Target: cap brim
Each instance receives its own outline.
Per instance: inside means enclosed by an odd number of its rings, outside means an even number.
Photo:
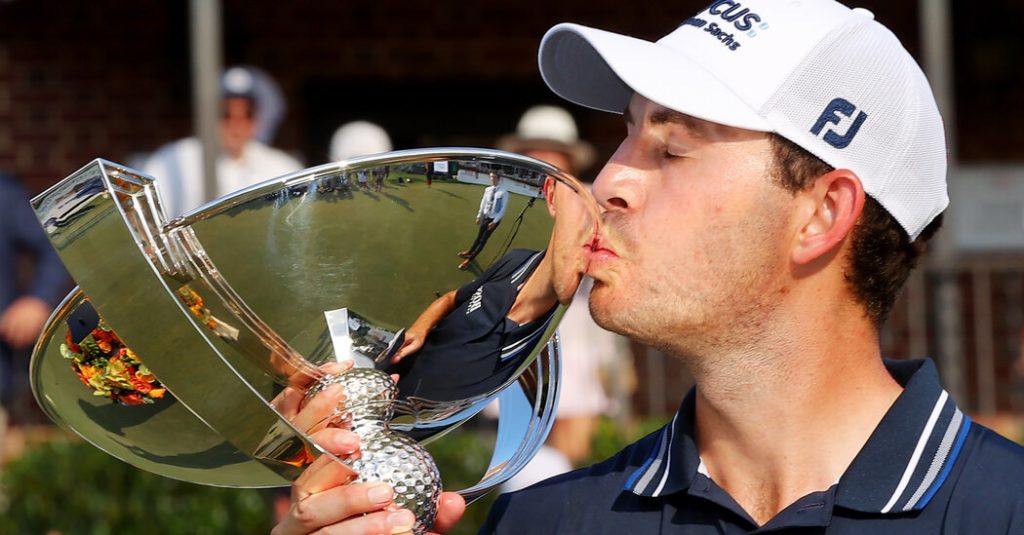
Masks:
[[[551,28],[544,36],[539,49],[539,66],[543,79],[556,94],[582,106],[622,114],[634,92],[670,109],[702,119],[734,127],[763,131],[773,130],[767,121],[709,72],[682,52],[664,45],[570,23],[564,23]]]

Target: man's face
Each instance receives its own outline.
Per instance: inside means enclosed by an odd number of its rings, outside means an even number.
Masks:
[[[666,351],[684,356],[728,340],[762,321],[788,289],[788,248],[793,235],[791,212],[794,199],[772,179],[773,156],[766,134],[718,125],[673,112],[642,97],[634,96],[626,114],[628,135],[596,179],[593,191],[604,211],[598,237],[589,256],[588,274],[596,280],[591,297],[591,312],[600,325]]]
[[[493,186],[497,186],[500,180],[497,174],[493,173],[490,174],[491,183]]]
[[[253,137],[255,133],[255,125],[253,104],[249,99],[238,97],[232,97],[224,100],[220,128],[222,149],[232,158],[239,158],[244,147]]]
[[[548,209],[554,220],[548,251],[551,259],[552,271],[552,285],[559,301],[564,304],[571,302],[573,296],[587,267],[587,253],[595,235],[597,218],[597,209],[588,193],[580,194],[567,184],[559,182],[551,177],[547,177],[544,184],[544,191]],[[576,184],[580,191],[584,191],[582,185]]]

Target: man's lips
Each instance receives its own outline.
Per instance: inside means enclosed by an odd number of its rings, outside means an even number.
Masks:
[[[614,249],[608,245],[605,241],[602,241],[599,235],[595,235],[592,241],[585,246],[590,262],[614,259],[618,257],[618,256]]]

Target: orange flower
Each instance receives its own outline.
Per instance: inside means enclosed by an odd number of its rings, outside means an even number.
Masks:
[[[115,336],[112,331],[106,330],[102,328],[96,328],[91,333],[94,338],[98,341],[102,340],[110,342],[115,340]]]
[[[86,364],[81,364],[79,367],[82,376],[83,376],[87,379],[91,379],[99,373],[100,373],[100,368]]]
[[[101,328],[97,328],[92,331],[92,335],[99,349],[105,353],[110,353],[113,348],[113,344],[117,341],[112,331],[105,330]]]
[[[150,392],[154,387],[148,382],[140,380],[136,377],[132,377],[130,380],[132,387],[141,394],[146,394]]]
[[[140,395],[136,393],[132,393],[128,394],[122,394],[118,396],[118,400],[126,405],[137,405],[145,403],[144,399]]]
[[[163,397],[166,392],[166,388],[155,388],[150,390],[148,394],[151,398],[159,399]]]
[[[88,387],[90,386],[89,379],[84,374],[81,370],[78,365],[72,363],[72,368],[83,384]]]

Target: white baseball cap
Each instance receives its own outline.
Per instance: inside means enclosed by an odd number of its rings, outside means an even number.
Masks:
[[[356,157],[392,151],[392,142],[386,131],[379,125],[366,121],[353,121],[340,126],[332,136],[329,149],[329,157],[334,161]]]
[[[869,11],[850,8],[831,0],[717,0],[656,43],[566,22],[549,29],[539,48],[540,70],[545,81],[556,94],[583,106],[622,114],[634,92],[662,106],[705,120],[739,128],[778,133],[834,167],[850,169],[860,177],[866,191],[894,217],[913,240],[947,206],[945,138],[941,119],[926,77],[895,35],[875,20]]]

